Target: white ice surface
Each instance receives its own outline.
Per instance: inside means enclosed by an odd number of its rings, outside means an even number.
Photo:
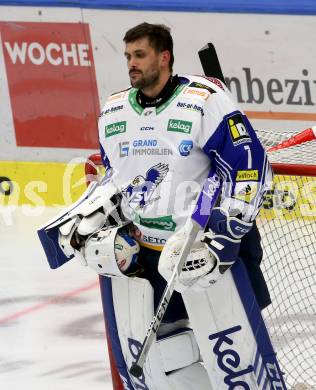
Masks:
[[[37,228],[55,215],[59,210],[48,207],[36,216],[28,216],[23,208],[18,208],[4,218],[3,210],[0,210],[0,377],[0,390],[16,390],[22,387],[34,390],[84,390],[88,389],[99,390],[112,390],[111,378],[105,336],[101,301],[97,276],[90,270],[80,265],[74,260],[56,270],[50,270],[36,233]],[[91,288],[83,291],[79,290],[87,286]],[[62,296],[59,300],[54,301],[58,296]]]

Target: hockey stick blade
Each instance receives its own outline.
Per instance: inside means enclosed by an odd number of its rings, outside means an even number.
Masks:
[[[204,47],[200,49],[198,53],[200,60],[205,76],[217,78],[225,84],[225,80],[222,71],[216,51],[214,45],[211,43],[207,43]]]
[[[140,377],[143,373],[143,368],[151,346],[154,340],[163,317],[166,311],[172,295],[174,291],[176,282],[182,269],[186,259],[189,254],[193,244],[199,231],[205,228],[207,224],[211,210],[215,206],[221,190],[221,183],[219,177],[215,171],[211,169],[197,200],[196,208],[193,213],[188,219],[186,223],[186,230],[187,236],[184,242],[178,257],[178,261],[174,268],[171,276],[163,293],[153,318],[150,324],[138,355],[135,362],[133,362],[129,370],[130,374],[136,377]]]

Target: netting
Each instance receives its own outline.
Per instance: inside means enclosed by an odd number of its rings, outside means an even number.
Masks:
[[[274,188],[266,197],[258,222],[259,229],[261,233],[264,256],[262,268],[268,284],[272,300],[272,304],[263,312],[287,385],[293,389],[316,389],[316,346],[315,277],[316,249],[316,177],[303,175],[315,175],[316,170],[315,163],[316,141],[310,141],[305,143],[269,153],[270,162],[285,165],[283,172],[288,171],[289,175],[277,174],[274,180]],[[259,132],[259,137],[267,149],[291,137],[293,133],[274,134],[270,132]],[[292,174],[291,166],[298,166],[305,167],[299,176]]]

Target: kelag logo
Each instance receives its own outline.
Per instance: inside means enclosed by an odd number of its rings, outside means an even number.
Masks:
[[[126,121],[121,121],[123,122],[118,122],[110,124],[106,126],[105,127],[105,137],[109,137],[112,136],[126,132]]]
[[[0,26],[2,42],[2,50],[6,68],[17,146],[92,148],[98,148],[96,116],[99,111],[98,96],[89,28],[89,24],[81,23],[1,22]]]
[[[172,218],[172,214],[168,216],[164,216],[155,218],[144,218],[140,216],[139,217],[135,219],[135,221],[144,226],[149,228],[162,230],[167,231],[175,231],[176,225]]]
[[[246,382],[239,377],[243,377],[255,371],[253,365],[248,365],[248,367],[241,369],[240,366],[241,359],[238,351],[234,348],[234,344],[233,335],[238,332],[242,329],[240,325],[238,325],[211,335],[208,337],[211,342],[215,341],[215,345],[213,347],[213,351],[217,358],[217,362],[218,366],[225,374],[224,381],[227,386],[229,386],[229,389],[233,389],[238,388],[246,390],[251,390],[247,382]]]
[[[186,134],[191,133],[192,123],[192,122],[180,120],[178,119],[170,119],[168,122],[167,130],[170,131],[186,133]]]

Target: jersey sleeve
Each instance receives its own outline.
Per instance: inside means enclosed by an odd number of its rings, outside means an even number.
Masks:
[[[111,169],[111,166],[110,161],[103,147],[101,142],[99,143],[100,147],[100,151],[102,162],[106,170],[107,171]]]
[[[103,108],[100,115],[99,114],[98,127],[98,131],[99,145],[102,162],[104,166],[106,171],[111,169],[111,164],[109,159],[105,151],[105,144],[104,146],[105,140],[104,132],[105,122],[105,115],[104,115],[107,110],[107,103]]]
[[[212,164],[222,179],[223,183],[221,206],[228,210],[231,215],[240,215],[244,221],[253,221],[262,205],[264,193],[272,186],[272,171],[268,161],[266,153],[246,115],[239,110],[227,88],[223,86],[222,89],[211,95],[206,105],[200,133],[199,142],[200,146],[210,159]]]

